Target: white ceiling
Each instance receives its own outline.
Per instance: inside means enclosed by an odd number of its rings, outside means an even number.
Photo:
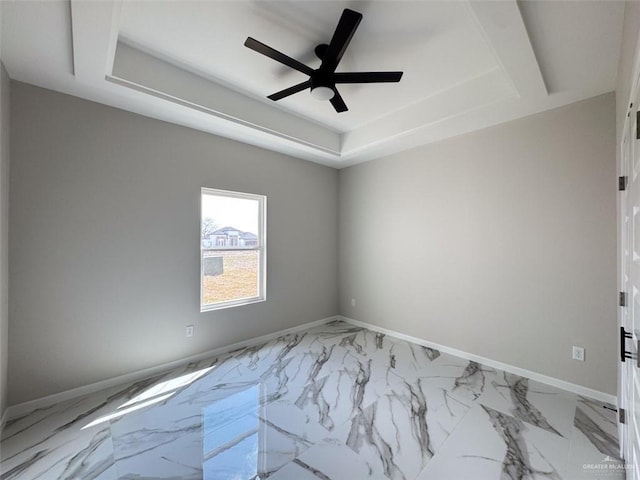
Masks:
[[[11,78],[234,139],[338,168],[560,106],[614,90],[625,3],[613,1],[321,1],[69,1],[0,1],[1,58]],[[265,96],[306,80],[306,76],[242,46],[248,35],[316,69],[319,63],[312,50],[318,44],[329,42],[344,7],[363,13],[362,21],[337,71],[404,70],[401,83],[338,86],[350,111],[337,114],[328,102],[318,102],[306,90],[274,103]]]

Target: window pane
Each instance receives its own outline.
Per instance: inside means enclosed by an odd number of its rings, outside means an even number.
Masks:
[[[259,251],[252,250],[224,251],[203,250],[203,258],[202,301],[204,306],[216,303],[258,296],[259,264]]]
[[[229,248],[254,247],[258,245],[260,201],[251,199],[228,197],[217,195],[210,195],[204,194],[202,200],[202,226],[203,248]]]

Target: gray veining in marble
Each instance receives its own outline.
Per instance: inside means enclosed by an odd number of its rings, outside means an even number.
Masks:
[[[502,473],[501,477],[510,480],[517,480],[537,476],[541,476],[556,480],[561,478],[553,465],[548,462],[548,467],[544,470],[538,470],[532,467],[529,456],[529,449],[522,435],[524,427],[523,422],[517,419],[483,406],[483,408],[488,415],[494,428],[499,434],[506,446],[506,451],[502,464]]]
[[[0,475],[1,480],[99,479],[309,480],[377,479],[381,480],[542,479],[588,479],[584,466],[602,462],[619,462],[615,415],[610,406],[512,374],[342,322],[333,322],[187,365],[153,377],[34,410],[8,422],[2,433]]]
[[[531,402],[527,397],[529,390],[529,379],[515,375],[505,373],[504,376],[506,386],[509,390],[511,400],[514,406],[513,413],[515,417],[539,427],[562,436],[547,420],[544,416]]]
[[[613,405],[608,405],[583,397],[579,397],[573,424],[588,441],[590,446],[595,448],[603,455],[619,460],[619,446],[617,433],[617,420]]]

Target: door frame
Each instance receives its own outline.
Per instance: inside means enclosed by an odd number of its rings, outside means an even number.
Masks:
[[[640,115],[640,34],[636,41],[633,66],[631,76],[632,82],[624,113],[616,111],[616,125],[619,121],[619,115],[624,114],[620,139],[616,130],[616,164],[617,178],[627,176],[629,185],[633,169],[633,155],[640,155],[640,142],[637,138],[638,134],[633,128],[636,123],[636,129],[640,129],[640,123],[636,114]],[[629,190],[617,194],[617,284],[618,292],[625,292],[626,298],[626,306],[621,303],[617,311],[617,320],[618,328],[627,326],[625,320],[630,311],[629,306],[633,299],[632,291],[628,293],[625,276],[625,244],[632,248],[633,232],[629,229],[625,228],[623,204],[628,198]],[[617,370],[618,376],[617,401],[618,409],[623,409],[628,413],[633,414],[631,387],[628,379],[633,377],[630,373],[636,359],[623,362],[619,361]],[[626,460],[627,464],[634,461],[634,442],[638,446],[640,439],[637,435],[632,438],[634,428],[630,428],[633,424],[628,417],[625,423],[618,422],[618,433],[620,445],[620,456]],[[622,340],[619,348],[627,350],[634,350],[630,343],[633,339]],[[640,478],[640,474],[627,471],[627,478]],[[640,337],[640,332],[631,332],[634,338]],[[632,211],[627,215],[633,215]]]

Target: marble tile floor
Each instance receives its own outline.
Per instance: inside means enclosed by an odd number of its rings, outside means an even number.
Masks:
[[[0,480],[83,479],[328,480],[390,479],[415,480],[624,479],[623,464],[619,461],[614,407],[525,378],[341,322],[335,322],[302,332],[286,335],[259,346],[244,348],[150,378],[35,410],[8,422],[2,434]]]

